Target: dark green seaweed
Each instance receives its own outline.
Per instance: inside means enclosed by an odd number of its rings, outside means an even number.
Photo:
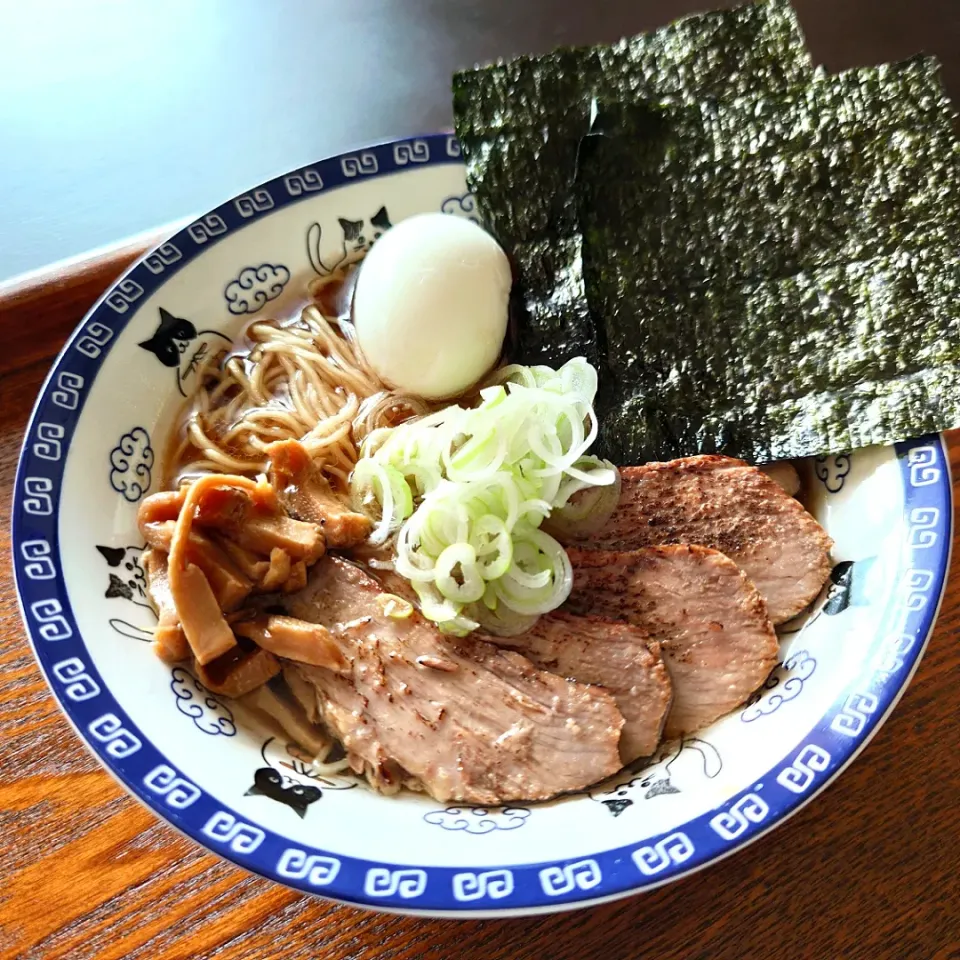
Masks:
[[[619,109],[607,122],[614,130],[595,137],[581,153],[579,189],[586,299],[604,345],[603,441],[607,452],[622,462],[721,451],[755,460],[808,455],[900,438],[960,419],[929,420],[945,401],[922,393],[942,380],[927,376],[931,362],[948,364],[952,376],[960,339],[956,268],[960,255],[960,187],[952,121],[931,61],[919,61],[816,79],[809,89],[782,102],[778,111],[759,101],[727,103],[724,123],[713,122],[718,111],[663,107],[652,121],[650,108]]]
[[[644,293],[630,308],[657,317],[657,326],[648,325],[622,349],[614,376],[619,383],[649,382],[652,390],[623,390],[602,419],[606,454],[625,464],[640,450],[646,458],[663,459],[698,453],[721,452],[760,461],[861,447],[886,439],[918,435],[957,421],[957,385],[960,374],[960,259],[944,262],[940,245],[841,266],[827,267],[717,295],[703,288],[670,299]]]
[[[957,168],[949,161],[954,142],[951,113],[942,100],[933,108],[939,84],[934,62],[922,58],[897,65],[851,71],[836,77],[822,77],[788,100],[740,100],[691,108],[619,106],[596,125],[608,132],[588,138],[581,150],[579,226],[599,257],[628,243],[634,260],[629,282],[660,291],[706,284],[735,284],[832,263],[844,263],[898,249],[910,235],[956,215]]]
[[[495,233],[515,260],[525,304],[517,360],[557,363],[581,353],[598,365],[601,378],[599,409],[603,452],[622,463],[717,451],[757,460],[817,454],[903,438],[960,423],[960,173],[950,105],[943,92],[936,62],[925,58],[830,76],[811,68],[793,14],[785,3],[771,2],[689,19],[611,47],[583,48],[473,71],[455,78],[455,108],[471,186]]]
[[[531,362],[558,362],[578,354],[602,365],[597,331],[587,303],[581,271],[581,241],[575,185],[581,139],[590,132],[598,103],[653,98],[666,102],[695,103],[706,97],[721,100],[754,93],[781,94],[813,77],[813,67],[792,9],[782,0],[769,0],[736,9],[686,18],[657,31],[607,46],[563,49],[539,58],[525,57],[456,74],[453,82],[454,114],[467,168],[467,180],[488,226],[514,260],[521,282],[524,317],[518,331],[518,354]]]

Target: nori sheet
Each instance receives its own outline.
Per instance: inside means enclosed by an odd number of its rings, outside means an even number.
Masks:
[[[850,71],[837,77],[818,76],[811,86],[786,101],[742,100],[691,108],[618,105],[599,119],[580,151],[579,227],[602,258],[604,243],[616,249],[630,243],[635,265],[629,276],[645,287],[660,290],[786,275],[828,263],[846,262],[899,248],[911,235],[956,214],[957,168],[944,161],[953,151],[952,115],[947,101],[935,99],[940,87],[935,63],[924,57],[901,64]]]
[[[581,48],[461,74],[455,80],[455,108],[471,186],[497,237],[515,258],[526,306],[517,360],[558,363],[580,352],[599,365],[601,376],[600,416],[603,451],[622,463],[718,451],[758,460],[807,455],[890,441],[960,423],[960,275],[960,183],[952,113],[933,60],[922,59],[828,76],[811,68],[792,10],[779,1],[689,19],[609,48]]]
[[[467,169],[467,180],[487,226],[512,257],[521,280],[524,320],[518,332],[518,353],[529,362],[559,362],[579,354],[602,366],[595,326],[588,307],[581,272],[581,245],[576,188],[580,142],[591,130],[598,102],[634,101],[640,97],[690,105],[708,97],[718,101],[764,92],[774,97],[812,78],[813,64],[804,47],[798,21],[784,0],[768,0],[736,9],[689,17],[651,33],[625,40],[613,45],[562,49],[540,58],[524,57],[456,74],[453,83],[454,115]]]
[[[921,385],[942,387],[941,378],[926,376],[931,361],[953,365],[960,357],[960,303],[955,270],[960,258],[960,170],[949,111],[932,61],[915,59],[904,64],[818,77],[809,90],[781,103],[779,111],[750,100],[726,104],[723,124],[695,110],[642,108],[639,119],[619,108],[612,133],[597,134],[581,152],[579,205],[586,298],[599,330],[606,370],[602,414],[605,451],[621,461],[720,451],[757,460],[809,455],[900,438],[930,429],[929,412],[943,408],[941,394],[914,409]],[[946,349],[938,353],[928,341],[946,336]]]
[[[720,297],[706,287],[669,297],[644,292],[629,309],[657,318],[657,332],[636,337],[624,350],[630,385],[645,381],[649,389],[619,391],[602,415],[604,452],[617,462],[630,463],[637,458],[665,459],[697,453],[721,452],[763,461],[857,448],[879,442],[935,431],[957,422],[957,385],[960,381],[959,260],[944,261],[939,245],[760,282],[746,289],[724,291]]]

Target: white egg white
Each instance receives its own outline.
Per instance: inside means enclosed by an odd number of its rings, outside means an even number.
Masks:
[[[508,257],[494,239],[474,222],[443,213],[424,213],[401,221],[380,238],[365,258],[360,269],[353,301],[353,320],[362,351],[377,374],[393,388],[429,399],[443,399],[459,395],[480,380],[495,364],[501,352],[508,322],[508,304],[512,280]]]

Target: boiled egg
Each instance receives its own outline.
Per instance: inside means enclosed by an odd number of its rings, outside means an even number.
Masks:
[[[507,256],[494,238],[473,221],[438,212],[419,214],[403,220],[387,231],[372,247],[359,268],[352,308],[353,323],[363,354],[377,375],[393,389],[432,400],[452,398],[477,383],[497,363],[506,333],[512,276]]]

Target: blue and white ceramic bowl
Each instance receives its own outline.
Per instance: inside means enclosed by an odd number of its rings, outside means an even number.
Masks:
[[[157,814],[214,852],[288,886],[359,905],[420,914],[505,915],[572,908],[652,888],[709,864],[764,834],[817,794],[849,763],[894,706],[922,656],[944,587],[951,539],[951,483],[944,450],[937,436],[807,463],[809,505],[836,541],[833,580],[805,621],[784,631],[781,664],[752,702],[688,741],[665,746],[649,769],[580,795],[526,807],[478,809],[441,805],[419,794],[385,799],[349,778],[322,780],[266,731],[247,724],[183,670],[161,664],[147,644],[154,619],[145,599],[136,516],[138,501],[156,485],[165,438],[184,399],[195,386],[197,361],[252,318],[290,311],[303,296],[306,283],[370,243],[386,224],[425,210],[475,217],[456,138],[439,134],[379,145],[292,172],[221,205],[145,256],[103,297],[67,344],[43,389],[27,433],[16,483],[14,541],[16,575],[25,621],[41,667],[74,728],[111,772]],[[287,785],[310,784],[305,805],[251,791],[258,769],[277,769]],[[160,327],[160,307],[193,325],[173,333]]]

